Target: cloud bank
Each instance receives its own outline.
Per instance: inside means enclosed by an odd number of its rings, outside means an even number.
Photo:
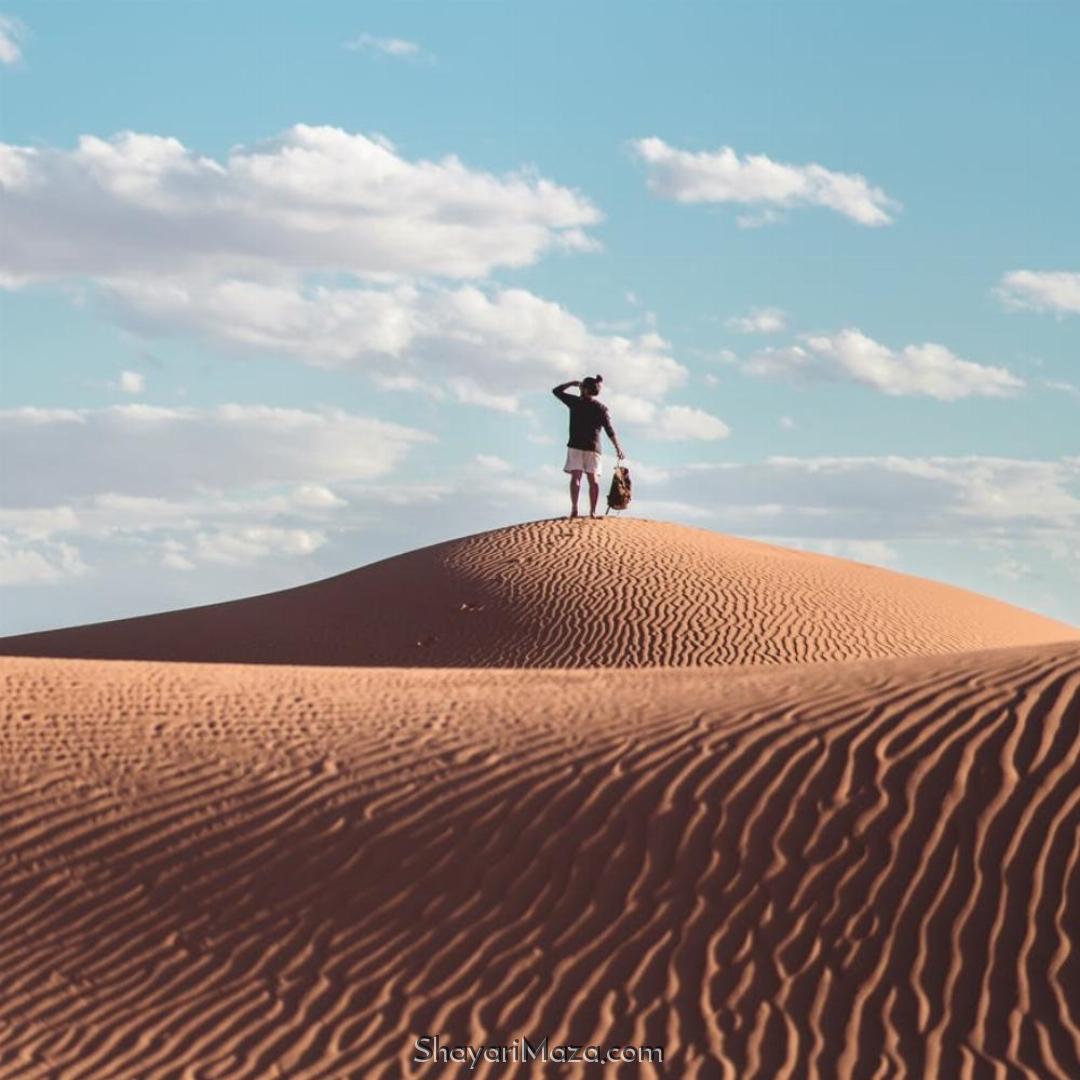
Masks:
[[[522,386],[532,389],[599,370],[628,393],[665,394],[686,382],[687,370],[671,356],[669,343],[652,331],[633,336],[594,334],[585,323],[561,306],[522,289],[404,285],[386,288],[308,287],[228,280],[207,282],[154,278],[113,280],[102,286],[121,316],[143,330],[192,332],[248,347],[278,351],[315,367],[367,369],[388,389],[446,391],[459,400],[515,411]]]
[[[406,276],[482,277],[499,267],[527,266],[552,249],[587,250],[595,245],[583,230],[601,219],[599,213],[583,195],[526,171],[500,176],[470,168],[453,154],[436,161],[406,159],[384,137],[350,133],[338,128],[297,124],[267,143],[233,149],[223,163],[200,155],[173,138],[125,131],[107,140],[84,134],[72,150],[0,144],[0,228],[5,236],[0,273],[10,283],[82,277],[107,278],[180,273],[210,278],[281,277],[284,272],[345,273],[383,279]]]
[[[527,170],[504,176],[472,170],[453,155],[437,161],[408,161],[385,138],[298,124],[268,143],[234,149],[223,162],[200,156],[175,139],[127,132],[106,140],[84,135],[72,151],[0,145],[0,226],[7,241],[0,256],[0,278],[10,286],[37,282],[88,283],[118,321],[142,335],[191,334],[235,346],[281,353],[316,367],[363,369],[383,388],[414,391],[503,411],[518,411],[522,387],[573,378],[598,368],[627,392],[664,396],[687,379],[666,341],[650,327],[637,334],[596,334],[568,310],[522,289],[455,283],[453,279],[483,279],[496,269],[528,265],[552,250],[589,250],[595,245],[585,230],[601,216],[584,196]]]
[[[227,404],[208,409],[127,404],[101,409],[44,409],[29,407],[0,410],[0,457],[4,462],[4,501],[12,507],[30,508],[100,494],[147,499],[219,493],[232,487],[313,483],[324,484],[347,479],[374,479],[388,474],[416,444],[430,440],[432,436],[415,429],[334,409],[321,411]]]
[[[413,447],[432,439],[423,431],[334,409],[320,411],[226,404],[212,409],[158,407],[131,404],[102,409],[12,409],[0,411],[0,457],[3,461],[5,507],[0,510],[0,585],[47,585],[95,574],[98,560],[123,572],[126,551],[137,553],[145,566],[184,572],[206,564],[234,566],[250,572],[252,563],[271,557],[307,557],[327,543],[329,523],[350,503],[328,485],[375,484],[400,465]],[[134,582],[151,596],[153,581]]]

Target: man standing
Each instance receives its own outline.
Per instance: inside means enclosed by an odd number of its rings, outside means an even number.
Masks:
[[[589,485],[590,517],[595,518],[599,492],[599,478],[601,471],[601,430],[606,431],[621,461],[625,456],[612,425],[607,407],[598,400],[603,376],[597,375],[583,380],[567,382],[553,388],[553,394],[569,408],[569,436],[564,471],[570,475],[571,518],[578,517],[578,503],[582,472],[587,476]],[[581,388],[578,396],[566,393],[567,388],[573,386]]]

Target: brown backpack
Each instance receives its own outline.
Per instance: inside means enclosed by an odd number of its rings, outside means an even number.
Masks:
[[[632,485],[629,468],[623,465],[616,465],[613,471],[611,483],[607,497],[608,514],[612,510],[620,511],[626,509],[631,501]]]

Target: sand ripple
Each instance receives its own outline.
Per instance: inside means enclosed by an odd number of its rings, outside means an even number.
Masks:
[[[466,1044],[548,1035],[556,1042],[661,1043],[669,1055],[662,1074],[634,1065],[604,1075],[709,1077],[1080,1076],[1080,646],[1069,643],[942,656],[733,671],[393,671],[2,659],[6,693],[0,750],[0,1077],[30,1078],[400,1077],[419,1033]],[[809,591],[789,609],[741,613],[733,630],[650,643],[663,660],[739,656],[745,619],[765,618],[790,649],[817,625]],[[854,582],[828,649],[873,651],[872,632],[857,630],[867,599]],[[544,575],[507,575],[506,588],[559,605]],[[562,657],[584,639],[551,628],[551,647]],[[943,612],[934,631],[960,648],[967,640]],[[648,620],[663,623],[666,599],[651,597]],[[700,610],[725,596],[726,568]],[[472,570],[468,546],[456,553],[464,580]],[[644,648],[629,632],[619,647]]]

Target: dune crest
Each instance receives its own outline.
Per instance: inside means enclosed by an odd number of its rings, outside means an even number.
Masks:
[[[559,519],[514,526],[427,547],[302,587],[235,601],[122,620],[0,639],[0,655],[319,665],[437,667],[600,667],[765,665],[922,655],[1080,639],[1077,629],[965,590],[841,559],[782,548],[678,525],[629,518],[571,522]]]

